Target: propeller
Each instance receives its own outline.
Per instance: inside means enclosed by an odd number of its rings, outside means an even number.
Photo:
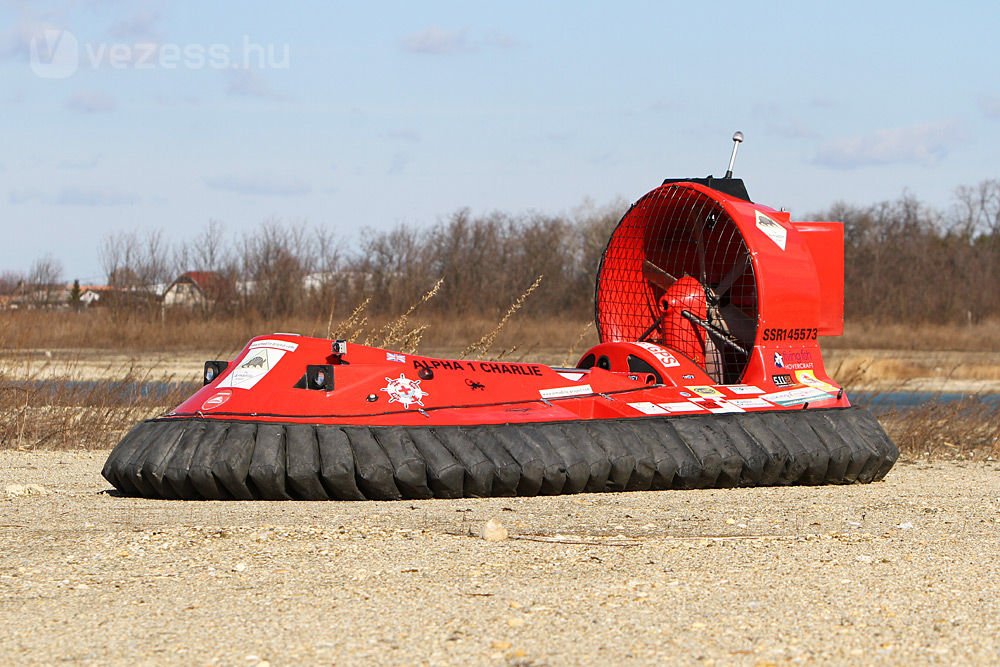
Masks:
[[[731,270],[715,288],[715,292],[720,301],[729,291],[737,279],[744,274],[749,263],[749,258],[748,254],[742,254],[736,265]]]
[[[714,211],[691,225],[697,257],[697,283],[704,294],[704,319],[686,308],[678,314],[704,333],[699,336],[705,357],[705,366],[709,374],[721,381],[724,375],[725,359],[723,347],[745,357],[749,355],[748,348],[753,336],[753,324],[741,310],[727,299],[736,282],[744,275],[750,266],[750,257],[745,247],[741,247],[739,255],[732,266],[719,282],[713,285],[710,281],[707,248],[711,240],[706,238],[706,231],[711,232],[719,221],[719,212]],[[648,284],[666,292],[678,282],[678,278],[647,258],[642,265],[642,275]],[[649,310],[651,323],[637,340],[642,341],[646,340],[661,328],[668,315],[664,304],[649,302]],[[685,272],[681,277],[691,275]]]
[[[677,281],[677,278],[665,270],[648,260],[645,260],[643,266],[643,275],[646,280],[654,284],[664,290],[667,290],[671,285]]]

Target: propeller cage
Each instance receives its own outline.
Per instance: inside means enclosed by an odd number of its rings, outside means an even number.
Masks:
[[[603,253],[596,284],[595,317],[601,342],[626,342],[644,340],[665,345],[692,358],[718,383],[738,383],[744,375],[755,338],[758,321],[758,293],[754,264],[739,228],[721,203],[690,184],[666,184],[650,192],[632,206],[615,229]]]

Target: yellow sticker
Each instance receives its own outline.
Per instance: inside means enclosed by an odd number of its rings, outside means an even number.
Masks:
[[[829,392],[837,392],[839,388],[817,378],[812,370],[795,371],[795,376],[798,383]]]
[[[709,386],[687,386],[686,388],[703,397],[710,398],[717,398],[722,397],[723,399],[725,395],[721,392],[713,387]]]

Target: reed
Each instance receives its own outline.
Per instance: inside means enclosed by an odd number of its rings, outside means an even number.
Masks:
[[[464,359],[470,355],[485,356],[495,343],[500,333],[509,321],[524,305],[533,292],[537,290],[543,279],[544,275],[539,275],[529,287],[512,303],[496,325],[478,340],[464,349],[459,357]],[[512,347],[508,352],[514,351]]]
[[[1000,460],[1000,403],[988,400],[985,396],[973,395],[957,401],[932,401],[904,411],[893,411],[881,416],[880,421],[899,448],[903,460],[934,459],[983,460]]]

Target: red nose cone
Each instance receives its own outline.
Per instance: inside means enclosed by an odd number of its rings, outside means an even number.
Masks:
[[[663,343],[683,353],[700,365],[704,365],[705,361],[704,344],[701,331],[689,320],[681,314],[686,311],[704,320],[707,314],[706,296],[704,290],[698,281],[690,276],[684,276],[668,288],[660,300],[660,307],[666,312],[659,327],[660,337]]]

